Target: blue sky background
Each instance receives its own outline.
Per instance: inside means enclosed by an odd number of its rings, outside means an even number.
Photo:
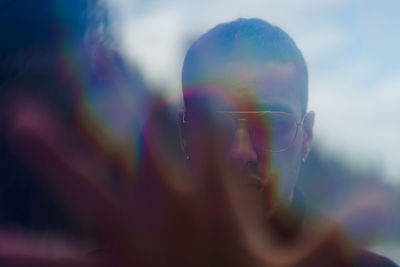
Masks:
[[[107,0],[112,12],[116,35],[125,56],[134,62],[150,85],[163,89],[164,95],[180,97],[180,74],[185,52],[191,41],[212,27],[219,23],[242,17],[259,17],[282,28],[292,36],[303,53],[308,64],[310,80],[310,100],[309,109],[316,111],[315,140],[319,146],[353,164],[369,168],[378,168],[386,174],[385,179],[400,186],[400,73],[400,15],[400,0],[383,0],[379,1],[361,0],[348,1],[344,0],[282,0],[278,1],[260,0],[205,0],[201,1],[179,0],[158,1],[154,0]]]

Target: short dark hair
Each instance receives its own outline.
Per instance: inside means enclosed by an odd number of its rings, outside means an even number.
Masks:
[[[198,85],[202,79],[201,74],[207,71],[212,71],[212,67],[218,67],[217,60],[221,63],[233,59],[237,56],[249,58],[255,60],[269,61],[283,63],[293,63],[296,67],[298,73],[303,80],[300,86],[300,91],[302,110],[303,115],[306,112],[308,99],[308,76],[306,63],[301,52],[291,37],[280,28],[260,19],[254,18],[249,19],[241,18],[234,21],[220,24],[210,30],[204,34],[191,45],[186,55],[183,66],[182,75],[182,90]],[[184,97],[185,106],[187,110],[187,102]],[[240,54],[238,55],[238,45]]]

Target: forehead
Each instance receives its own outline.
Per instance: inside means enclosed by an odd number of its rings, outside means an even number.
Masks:
[[[206,90],[211,99],[212,107],[216,109],[235,110],[273,110],[290,112],[296,114],[301,114],[301,86],[304,86],[294,63],[269,62],[263,63],[240,61],[233,61],[222,64],[211,66],[204,70],[197,84],[198,90]]]

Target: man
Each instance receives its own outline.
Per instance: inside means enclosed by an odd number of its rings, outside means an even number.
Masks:
[[[273,234],[280,240],[294,240],[300,230],[304,212],[304,201],[296,186],[301,164],[305,162],[310,151],[313,135],[314,111],[307,111],[308,87],[308,75],[305,61],[300,51],[292,39],[281,29],[259,19],[238,19],[238,20],[216,26],[193,43],[186,54],[182,74],[182,86],[184,98],[185,110],[180,116],[182,146],[191,170],[195,174],[202,171],[208,156],[210,131],[217,136],[218,143],[210,144],[220,146],[223,156],[231,169],[233,183],[241,185],[240,205],[255,212],[262,223],[273,225]],[[359,265],[374,264],[388,266],[394,264],[382,257],[368,252],[362,252],[355,257],[355,263]]]
[[[227,144],[224,149],[227,158],[241,175],[245,183],[254,184],[256,190],[272,182],[275,186],[268,189],[277,196],[273,204],[287,205],[292,202],[301,164],[305,161],[311,148],[312,132],[314,121],[314,111],[307,112],[307,93],[308,87],[306,63],[300,51],[290,37],[280,29],[258,19],[240,19],[234,22],[219,25],[204,35],[192,45],[186,56],[182,76],[184,98],[186,111],[181,117],[183,147],[191,165],[196,168],[202,159],[201,154],[208,151],[200,151],[204,144],[202,139],[196,139],[191,137],[205,130],[198,126],[201,113],[205,112],[215,119]],[[274,183],[268,179],[277,179]]]

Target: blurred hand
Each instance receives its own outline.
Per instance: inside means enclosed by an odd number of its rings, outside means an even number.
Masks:
[[[92,253],[86,253],[84,246],[67,244],[61,240],[54,242],[62,245],[50,246],[51,242],[38,249],[34,239],[25,246],[23,237],[7,237],[17,245],[10,247],[0,238],[1,246],[9,247],[7,253],[0,253],[0,261],[15,267],[37,262],[37,266],[315,266],[344,266],[350,262],[352,251],[335,225],[328,222],[319,223],[300,233],[296,239],[289,243],[283,243],[274,236],[274,228],[259,211],[243,203],[241,189],[231,182],[234,174],[222,156],[217,133],[210,131],[206,136],[209,152],[201,172],[195,175],[189,172],[181,160],[171,155],[163,137],[164,130],[160,109],[156,105],[143,134],[142,150],[135,160],[133,173],[119,173],[116,189],[110,186],[115,179],[109,169],[111,158],[97,147],[87,142],[88,138],[80,132],[62,125],[49,111],[33,103],[25,103],[16,107],[13,113],[10,140],[18,151],[36,170],[51,190],[55,192],[75,216],[93,231],[99,249]],[[270,198],[271,190],[263,189],[260,194],[266,199]]]

